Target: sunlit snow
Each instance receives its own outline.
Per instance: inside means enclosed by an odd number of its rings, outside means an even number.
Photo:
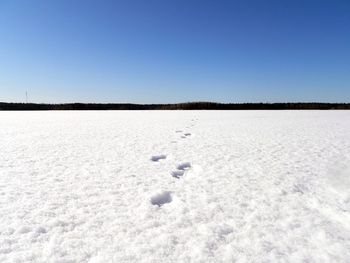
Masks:
[[[0,262],[350,262],[350,111],[103,111],[65,112],[0,112]]]

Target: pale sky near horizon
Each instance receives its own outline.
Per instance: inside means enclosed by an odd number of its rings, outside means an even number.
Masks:
[[[240,102],[285,102],[289,101],[350,102],[350,1],[235,1],[183,0],[173,1],[155,0],[103,1],[63,0],[52,1],[42,0],[0,0],[0,101],[13,102],[24,102],[27,90],[30,102],[58,103],[63,102],[108,102],[163,103],[194,101]]]

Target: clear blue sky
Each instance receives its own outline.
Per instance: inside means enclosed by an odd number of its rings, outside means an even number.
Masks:
[[[328,102],[350,102],[350,1],[264,0],[251,1],[161,0],[90,1],[84,0],[0,0],[0,101],[24,102],[26,89],[29,94],[29,100],[34,102],[110,102],[160,103],[194,101],[251,102],[319,101]]]

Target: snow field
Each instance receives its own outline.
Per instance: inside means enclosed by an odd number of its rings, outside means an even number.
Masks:
[[[0,112],[0,262],[350,262],[350,112],[344,111],[136,111],[66,112]]]

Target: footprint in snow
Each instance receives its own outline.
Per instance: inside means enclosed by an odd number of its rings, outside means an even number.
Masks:
[[[184,175],[186,171],[190,169],[191,168],[191,164],[189,162],[186,162],[182,163],[177,166],[177,170],[171,172],[171,175],[176,178],[178,179]]]
[[[166,159],[167,156],[165,155],[155,155],[151,157],[151,159],[153,162],[157,162],[161,160]]]
[[[191,133],[184,133],[181,137],[182,139],[183,137],[183,139],[188,137],[191,136]]]
[[[150,199],[152,205],[156,205],[160,207],[165,204],[168,203],[172,202],[172,199],[171,192],[167,191],[164,191],[151,197],[151,201]]]
[[[177,169],[183,171],[187,170],[191,168],[191,166],[190,162],[186,162],[179,164],[177,167]]]
[[[183,176],[185,171],[179,170],[175,170],[177,171],[172,171],[171,174],[173,177],[178,179]]]

